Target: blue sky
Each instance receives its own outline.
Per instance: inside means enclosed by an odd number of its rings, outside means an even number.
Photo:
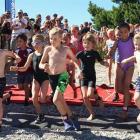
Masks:
[[[85,21],[91,21],[92,16],[88,13],[87,8],[88,10],[88,5],[90,0],[20,0],[15,0],[16,4],[16,10],[21,9],[25,12],[27,12],[29,16],[34,18],[37,14],[41,13],[43,20],[46,15],[53,15],[53,13],[58,13],[58,15],[62,15],[69,20],[69,23],[70,25],[75,24],[79,25]],[[106,9],[111,9],[113,5],[116,5],[110,1],[112,0],[91,0],[94,3],[98,6],[102,7]],[[5,6],[4,1],[6,0],[0,0],[0,16],[4,11]]]

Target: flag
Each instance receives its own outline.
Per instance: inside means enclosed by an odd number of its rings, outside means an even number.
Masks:
[[[5,11],[10,11],[10,12],[12,16],[12,18],[15,18],[15,0],[5,0]]]

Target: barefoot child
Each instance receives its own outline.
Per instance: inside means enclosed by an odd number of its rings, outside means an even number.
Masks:
[[[107,32],[108,40],[106,42],[106,47],[108,51],[112,48],[115,42],[115,34],[114,29],[109,29]],[[109,66],[108,69],[108,77],[109,85],[111,85],[111,74],[112,68],[112,64],[114,60],[114,54],[112,57],[108,59]]]
[[[120,36],[118,40],[117,40],[109,53],[110,56],[112,56],[116,49],[115,62],[115,74],[116,72],[115,81],[115,95],[117,98],[119,92],[120,93],[124,94],[124,104],[123,111],[120,115],[121,118],[125,120],[126,118],[127,120],[128,115],[127,110],[128,112],[128,107],[131,100],[131,95],[129,91],[129,86],[131,82],[134,70],[134,62],[130,62],[122,66],[120,62],[134,55],[134,45],[132,40],[129,36],[130,28],[128,24],[126,23],[121,23],[119,26],[119,34]]]
[[[26,71],[32,64],[33,70],[33,74],[32,91],[32,97],[33,103],[35,107],[37,114],[37,120],[36,118],[35,123],[41,123],[45,121],[44,114],[42,113],[40,104],[38,100],[39,94],[40,92],[40,102],[46,102],[46,96],[48,89],[49,82],[48,79],[48,74],[43,70],[39,68],[39,64],[43,53],[44,47],[44,37],[42,35],[38,34],[37,34],[33,36],[33,40],[32,45],[36,51],[30,54],[29,54],[28,58],[24,66],[20,67],[14,66],[10,67],[11,71],[17,71],[22,72]]]
[[[134,100],[136,105],[140,110],[140,33],[136,34],[134,37],[134,41],[133,39],[135,48],[134,56],[130,57],[126,59],[125,59],[121,62],[122,64],[123,65],[129,62],[132,62],[133,61],[137,63],[137,67],[138,69],[139,75],[136,82],[136,86],[134,96]],[[140,124],[140,113],[137,118],[137,120]]]
[[[10,94],[9,93],[4,95],[3,96],[5,85],[6,87],[6,83],[5,70],[5,66],[7,57],[10,57],[16,59],[17,63],[20,62],[20,57],[14,53],[10,51],[4,50],[0,50],[0,60],[1,58],[0,65],[0,132],[1,130],[2,123],[3,111],[3,105],[2,103],[4,99],[5,101],[5,99],[10,97]]]
[[[80,126],[77,119],[68,106],[65,101],[63,95],[66,88],[68,84],[68,74],[66,70],[66,59],[68,55],[73,61],[77,63],[77,59],[76,58],[73,54],[69,47],[62,45],[62,30],[56,27],[49,32],[51,46],[46,47],[43,54],[39,67],[45,70],[49,75],[49,79],[51,87],[53,91],[53,102],[56,106],[58,110],[62,117],[65,128],[66,131],[71,130],[75,130],[73,129],[79,130],[80,128]],[[77,67],[79,68],[78,64]],[[47,62],[49,63],[46,63]]]
[[[93,97],[97,100],[99,99],[100,101],[100,97],[96,94],[94,96],[94,93],[96,89],[96,77],[95,66],[95,62],[97,59],[100,63],[101,64],[105,66],[108,66],[108,63],[102,60],[102,59],[97,51],[95,51],[96,43],[94,35],[91,33],[86,33],[83,38],[83,43],[84,51],[79,52],[77,55],[77,59],[79,59],[81,63],[81,69],[83,74],[83,78],[80,83],[82,93],[84,102],[88,110],[90,115],[89,116],[87,119],[88,120],[93,120],[95,115],[92,108],[92,104],[90,102],[90,98]]]

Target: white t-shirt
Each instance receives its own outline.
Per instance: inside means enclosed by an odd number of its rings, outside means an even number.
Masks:
[[[136,62],[138,70],[139,74],[140,77],[140,51],[136,51],[135,50],[134,55],[136,57],[136,61],[137,63]]]
[[[12,37],[16,38],[19,34],[21,34],[21,33],[25,33],[25,28],[22,27],[22,24],[20,23],[22,22],[27,25],[27,19],[23,18],[19,20],[19,18],[15,18],[15,19],[13,19],[12,24],[13,26],[16,25],[16,27],[15,28],[17,28],[17,30],[15,30],[14,29],[12,30]],[[20,22],[21,21],[21,22]]]
[[[109,39],[106,41],[106,45],[108,49],[112,48],[115,42],[114,40]]]

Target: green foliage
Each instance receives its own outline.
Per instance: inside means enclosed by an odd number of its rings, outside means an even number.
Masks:
[[[140,23],[140,2],[139,4],[138,0],[111,0],[114,2],[120,1],[118,2],[120,2],[118,7],[113,7],[112,10],[106,10],[97,6],[97,5],[91,2],[89,4],[88,11],[92,16],[93,17],[92,21],[94,22],[95,26],[96,29],[100,29],[102,26],[113,27],[117,26],[120,22],[125,21],[126,21],[133,24]]]
[[[119,3],[135,3],[140,1],[138,0],[112,0],[112,2]]]

